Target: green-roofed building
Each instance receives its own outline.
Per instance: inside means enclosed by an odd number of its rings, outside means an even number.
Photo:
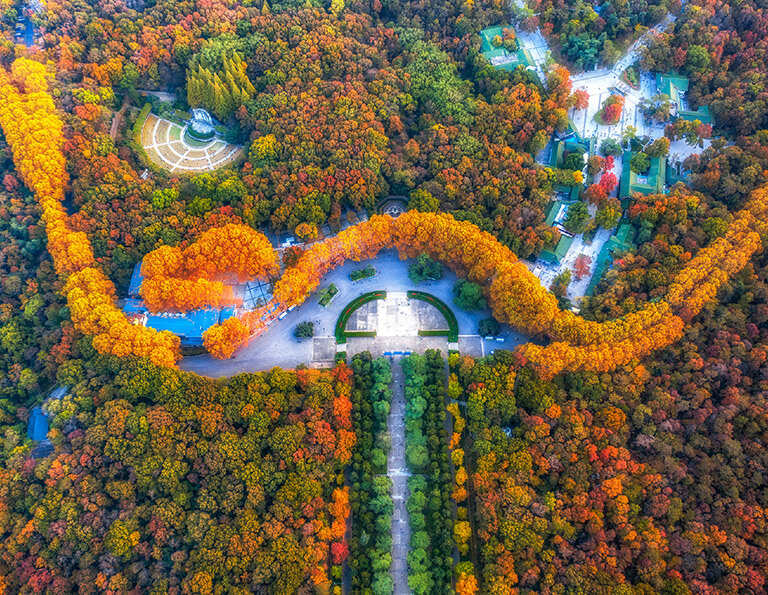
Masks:
[[[638,193],[645,195],[656,194],[660,194],[665,192],[666,173],[667,167],[665,158],[658,157],[652,158],[649,170],[646,174],[639,175],[632,171],[630,167],[630,162],[633,152],[628,150],[622,155],[622,172],[619,191],[619,199],[623,199],[630,198],[633,194]]]
[[[603,246],[597,257],[595,272],[586,291],[586,295],[591,296],[595,288],[601,279],[605,271],[612,267],[614,255],[632,250],[636,247],[633,242],[636,231],[634,227],[629,223],[625,221],[619,225],[615,232]]]
[[[676,166],[668,163],[666,170],[666,185],[670,187],[679,182],[686,183],[690,182],[690,177],[691,171],[683,169],[682,165],[678,163]]]
[[[539,254],[538,258],[550,264],[559,264],[565,256],[570,248],[575,238],[571,236],[562,235],[560,240],[554,250],[544,250]]]
[[[683,76],[671,74],[664,74],[656,73],[656,81],[658,92],[669,96],[673,103],[672,116],[678,118],[690,121],[698,120],[705,124],[713,124],[714,122],[709,110],[708,106],[701,106],[695,111],[689,109],[685,98],[685,94],[688,90],[689,84],[689,79]]]
[[[564,160],[565,154],[580,149],[584,151],[587,155],[592,155],[596,154],[596,139],[592,137],[588,139],[581,139],[577,132],[573,136],[564,140],[554,140],[550,157],[550,166],[554,168],[562,168]]]
[[[481,30],[479,34],[482,41],[481,52],[486,59],[490,62],[504,60],[502,64],[496,64],[496,67],[505,70],[514,70],[521,65],[527,68],[534,65],[534,61],[529,51],[521,47],[519,40],[516,40],[517,45],[517,49],[513,51],[508,50],[502,46],[497,47],[493,45],[493,40],[496,36],[503,37],[503,29],[515,29],[510,25],[497,25]]]
[[[548,226],[552,226],[562,222],[567,214],[567,209],[566,207],[574,202],[571,199],[557,198],[546,207],[545,216],[545,224]],[[570,187],[565,187],[565,196],[570,191]]]

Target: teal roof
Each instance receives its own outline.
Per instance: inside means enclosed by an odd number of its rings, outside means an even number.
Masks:
[[[518,45],[518,49],[514,51],[509,51],[502,46],[497,47],[493,45],[493,41],[494,37],[499,36],[503,38],[503,29],[510,29],[514,31],[514,27],[510,24],[504,25],[500,24],[495,26],[486,28],[480,31],[481,42],[481,52],[487,60],[498,58],[508,58],[509,61],[496,67],[503,70],[514,70],[520,65],[527,67],[534,65],[535,61],[528,50],[519,47],[519,41],[517,41]]]
[[[502,25],[491,26],[480,31],[480,36],[482,40],[481,52],[484,53],[494,48],[492,41],[494,37],[499,36],[503,37],[503,29],[506,28]],[[510,28],[511,26],[505,27]]]
[[[622,173],[620,182],[619,195],[619,199],[630,197],[635,193],[639,193],[644,195],[665,193],[664,187],[666,180],[666,158],[651,158],[651,163],[648,173],[640,176],[631,170],[630,165],[630,160],[633,154],[633,151],[625,151],[622,157]]]
[[[548,204],[547,210],[545,214],[545,223],[548,227],[554,225],[556,217],[559,212],[561,207],[568,204],[572,204],[570,200],[569,201],[565,201],[561,199],[556,199]],[[571,187],[565,187],[567,193]]]
[[[563,235],[554,250],[544,250],[539,255],[540,259],[551,264],[559,264],[565,256],[570,248],[575,238]]]
[[[41,407],[35,406],[31,411],[27,433],[29,438],[34,441],[41,441],[47,439],[48,429],[48,417]]]
[[[683,170],[679,163],[677,167],[670,166],[668,165],[666,169],[666,183],[668,186],[672,186],[678,182],[688,183],[690,176],[690,171],[684,170]]]
[[[705,124],[714,124],[714,120],[710,113],[708,106],[700,106],[697,111],[682,110],[677,113],[679,117],[687,121],[693,121],[697,120]]]
[[[633,241],[636,231],[628,221],[620,224],[608,241],[606,241],[596,259],[596,267],[585,295],[591,295],[607,269],[611,268],[613,263],[613,255],[622,252],[630,251],[636,247]]]
[[[689,79],[683,76],[672,74],[664,74],[656,73],[656,80],[658,91],[670,97],[677,107],[677,116],[685,120],[690,121],[698,120],[705,124],[713,124],[714,122],[709,110],[708,106],[700,106],[696,111],[683,109],[683,99],[682,95],[688,91],[689,85]]]
[[[545,216],[545,225],[550,226],[554,225],[554,220],[557,214],[562,203],[557,200],[553,200],[555,201],[550,202],[546,209]]]
[[[501,47],[490,49],[481,53],[489,60],[492,58],[503,57],[509,55],[509,53],[506,49]]]
[[[582,149],[586,154],[594,154],[596,149],[596,143],[595,138],[581,139],[576,132],[575,136],[566,140],[558,140],[554,142],[550,156],[550,167],[562,168],[564,157],[566,152],[572,152],[578,149]]]
[[[659,92],[667,95],[675,102],[679,102],[679,92],[687,92],[689,84],[689,79],[683,76],[671,74],[666,74],[656,73],[656,83]]]

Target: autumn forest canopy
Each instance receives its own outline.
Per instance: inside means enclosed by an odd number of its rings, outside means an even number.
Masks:
[[[398,583],[417,595],[759,595],[768,591],[768,237],[768,118],[765,9],[759,2],[531,0],[512,4],[486,0],[304,0],[23,2],[3,0],[0,23],[0,594],[391,594]],[[482,358],[451,347],[391,358],[335,345],[326,369],[265,367],[217,380],[178,369],[184,355],[228,360],[258,340],[279,312],[316,305],[325,277],[345,263],[374,260],[388,249],[428,270],[454,274],[486,306],[488,335],[518,331],[526,339],[512,351],[485,344]],[[671,118],[665,97],[646,107],[661,138],[623,138],[549,157],[555,142],[580,140],[574,116],[589,107],[588,93],[575,89],[571,74],[616,63],[645,32],[660,25],[628,68],[687,79],[686,108],[708,107],[713,124]],[[211,138],[240,150],[226,166],[202,173],[165,170],[147,158],[141,131],[148,114],[182,128],[196,107],[212,114]],[[196,310],[231,312],[204,332],[198,351],[182,347],[180,335],[129,319],[122,307],[137,262],[144,280],[134,297],[148,313],[174,319]],[[644,184],[675,142],[690,147],[672,182],[621,196],[622,162]],[[595,239],[622,247],[597,262],[563,260],[554,281],[542,282],[541,257],[571,243],[586,251]],[[521,36],[540,30],[550,51],[531,67],[493,64],[482,52],[522,56]],[[632,101],[613,91],[599,105],[599,125],[621,126]],[[248,281],[269,287],[270,302],[247,308],[236,288]],[[596,273],[589,290],[573,300],[573,285]],[[21,45],[16,25],[32,28],[33,44]],[[41,416],[49,426],[45,440],[31,439]],[[483,40],[479,32],[501,23],[498,39]],[[403,206],[397,218],[380,212],[388,201]],[[551,210],[554,198],[567,205],[568,216]],[[295,245],[275,249],[289,235]]]

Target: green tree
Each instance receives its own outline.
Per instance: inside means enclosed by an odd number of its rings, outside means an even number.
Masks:
[[[389,572],[380,572],[376,574],[371,587],[374,595],[391,595],[394,589],[394,582]]]
[[[612,204],[608,204],[597,211],[596,218],[596,223],[605,229],[611,229],[616,226],[622,215],[621,209]]]
[[[554,278],[551,287],[552,292],[559,297],[565,297],[567,290],[572,278],[572,273],[570,269],[566,269]]]
[[[607,138],[602,141],[600,148],[602,153],[607,156],[612,156],[617,157],[623,154],[623,149],[620,142],[611,138]]]
[[[706,233],[707,237],[710,242],[720,237],[724,236],[728,229],[728,223],[720,217],[709,217],[703,222],[702,227],[703,231]]]
[[[568,154],[564,160],[563,164],[563,168],[576,171],[581,171],[584,166],[584,161],[583,157],[585,153],[584,149],[578,148]]]
[[[453,288],[453,303],[464,310],[469,311],[477,310],[485,308],[487,304],[482,292],[481,286],[476,283],[464,279],[460,279],[455,284]]]
[[[633,155],[630,159],[630,169],[637,174],[641,174],[647,171],[650,167],[650,157],[644,152],[640,152]]]
[[[554,388],[551,383],[540,380],[533,371],[528,368],[522,368],[518,374],[515,387],[515,400],[517,405],[524,408],[530,413],[540,412],[546,409],[554,403]]]
[[[495,336],[499,335],[500,331],[500,326],[498,322],[493,318],[485,318],[480,321],[478,327],[478,333],[482,336]]]
[[[421,253],[418,257],[416,262],[409,265],[408,271],[408,275],[411,281],[418,283],[425,281],[435,281],[440,280],[443,276],[443,268],[441,263],[432,259],[427,253]]]
[[[569,206],[566,217],[563,223],[564,227],[571,233],[582,233],[586,228],[589,218],[588,206],[582,202],[575,202]]]
[[[131,531],[127,524],[120,520],[116,520],[110,527],[105,538],[105,545],[110,552],[117,557],[121,557],[129,553],[138,541],[138,534]]]
[[[305,321],[300,323],[295,327],[294,332],[294,337],[299,338],[310,338],[314,336],[314,323],[310,321]]]
[[[661,137],[655,140],[646,150],[647,154],[651,157],[665,157],[668,155],[670,146],[670,139],[665,137]]]
[[[439,201],[429,191],[418,189],[410,193],[408,205],[409,209],[424,212],[437,212],[439,208]]]
[[[686,65],[689,70],[698,71],[704,71],[710,66],[710,57],[707,48],[700,45],[691,45],[686,52]]]

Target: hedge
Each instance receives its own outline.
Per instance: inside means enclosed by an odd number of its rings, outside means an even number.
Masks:
[[[367,268],[352,271],[349,275],[350,280],[355,281],[373,277],[376,275],[376,269],[372,266],[365,267]]]
[[[146,102],[142,108],[137,119],[134,124],[133,129],[133,140],[141,146],[141,132],[146,119],[151,111],[152,107],[152,103]]]
[[[358,308],[366,303],[379,299],[386,299],[386,291],[373,291],[361,295],[350,302],[341,313],[337,321],[335,329],[335,335],[337,344],[342,344],[346,343],[346,333],[345,328],[351,314]]]
[[[426,337],[433,336],[449,336],[449,330],[423,330],[419,329],[418,332],[418,336]]]
[[[454,313],[442,300],[430,294],[423,292],[411,290],[407,292],[407,298],[416,299],[430,304],[436,307],[443,315],[449,327],[448,332],[444,334],[448,336],[448,342],[457,342],[459,331],[458,323]],[[428,334],[422,335],[422,332],[431,333],[431,331],[419,331],[419,336],[444,336],[442,335],[434,335]],[[443,331],[437,331],[442,333]]]
[[[141,132],[146,120],[152,109],[152,103],[146,102],[142,108],[133,126],[131,137],[128,141],[128,145],[134,152],[140,164],[154,174],[161,177],[167,177],[169,172],[152,162],[142,144],[141,139]]]

